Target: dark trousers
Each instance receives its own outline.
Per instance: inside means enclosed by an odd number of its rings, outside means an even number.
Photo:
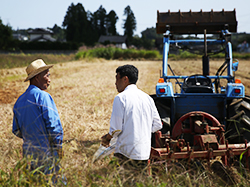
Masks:
[[[115,153],[114,155],[118,160],[120,166],[123,166],[128,169],[130,168],[133,169],[143,169],[147,167],[148,160],[134,160],[130,159],[123,155],[119,153]]]

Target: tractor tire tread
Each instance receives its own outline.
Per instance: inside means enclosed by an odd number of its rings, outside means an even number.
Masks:
[[[246,116],[242,118],[241,121],[242,122],[250,129],[250,121],[247,116]]]
[[[239,112],[230,118],[230,120],[234,120],[240,117],[245,114],[244,110],[243,110]]]
[[[231,106],[235,105],[242,101],[242,99],[234,99],[232,103],[229,105]]]
[[[245,101],[243,102],[242,102],[240,106],[241,106],[250,111],[250,104]]]
[[[237,99],[232,100],[232,101],[228,106],[228,117],[226,129],[226,133],[225,133],[227,140],[228,138],[229,143],[244,143],[246,139],[249,143],[250,139],[250,98],[248,95],[247,98]]]

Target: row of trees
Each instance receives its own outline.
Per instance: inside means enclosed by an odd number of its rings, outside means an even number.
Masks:
[[[55,24],[52,28],[48,28],[54,32],[54,37],[60,42],[68,42],[89,45],[95,45],[101,35],[110,35],[112,36],[119,35],[116,28],[116,24],[119,18],[114,10],[111,10],[108,14],[103,6],[100,6],[98,10],[93,13],[85,10],[81,3],[75,5],[72,3],[68,8],[61,27]],[[134,32],[136,29],[136,19],[132,10],[128,5],[124,10],[124,15],[125,17],[123,26],[124,32],[123,34],[127,36],[128,44],[139,44],[141,45],[146,42],[140,41],[140,37],[134,37]],[[12,31],[11,26],[4,26],[1,20],[0,25],[0,29],[2,27],[8,31],[0,30],[1,36],[5,35],[8,39],[2,37],[0,38],[1,42],[5,42],[5,46],[1,43],[0,48],[3,49],[8,49],[7,44],[10,44],[12,39],[11,37],[13,32],[15,33],[27,35],[27,33],[31,28],[26,30],[22,30]]]
[[[116,27],[116,24],[119,18],[113,9],[108,14],[104,7],[100,6],[96,12],[92,13],[88,11],[86,12],[84,8],[80,2],[76,5],[72,4],[68,8],[62,25],[65,30],[65,36],[67,41],[77,42],[81,42],[87,45],[92,45],[97,42],[101,35],[109,35],[113,36],[118,35]],[[128,39],[131,41],[133,35],[136,28],[136,20],[133,12],[129,6],[127,6],[124,11],[124,14],[126,17],[124,24],[124,35],[127,35]]]
[[[73,45],[75,50],[76,46],[85,45],[92,46],[96,44],[98,40],[101,35],[108,35],[114,36],[119,35],[116,28],[116,24],[119,18],[114,10],[107,12],[103,6],[100,6],[98,10],[92,13],[85,10],[81,3],[75,5],[72,3],[68,8],[61,27],[55,24],[52,28],[48,28],[54,32],[54,37],[58,41],[56,45],[54,44],[50,44],[46,45],[46,49],[52,46],[57,46],[56,49],[61,49],[60,42],[64,42],[63,49],[71,49]],[[138,48],[150,49],[155,48],[161,49],[162,39],[162,35],[156,34],[156,29],[153,27],[145,30],[141,32],[142,36],[140,37],[133,34],[136,29],[136,19],[134,14],[129,5],[124,10],[124,15],[126,18],[122,21],[124,21],[123,26],[124,31],[123,35],[127,35],[127,43],[130,47],[132,45]],[[40,44],[35,43],[31,45],[28,43],[23,44],[17,41],[13,40],[12,36],[12,32],[27,35],[27,32],[31,29],[23,30],[13,31],[10,26],[6,25],[4,26],[0,18],[0,49],[5,50],[11,49],[25,47],[25,49],[30,48],[34,49],[34,46],[40,48]],[[237,36],[237,39],[232,35],[233,46],[237,46],[242,37]],[[247,40],[248,43],[250,43],[249,39],[245,35],[242,39]],[[67,41],[68,45],[64,43]]]
[[[12,30],[10,26],[6,25],[3,24],[1,18],[0,21],[0,49],[7,49],[10,44],[10,42],[11,44],[13,40],[12,37]]]
[[[80,2],[76,5],[72,4],[68,8],[67,12],[62,25],[65,30],[65,33],[67,41],[76,42],[82,42],[87,45],[94,45],[98,40],[101,35],[110,35],[112,36],[119,35],[116,28],[116,24],[119,18],[113,9],[108,14],[104,7],[100,6],[96,12],[92,13],[88,11],[86,12],[84,8]],[[129,46],[132,45],[139,48],[151,49],[155,47],[155,39],[162,39],[162,35],[157,35],[155,28],[148,28],[144,31],[142,31],[142,37],[134,36],[134,32],[136,29],[136,24],[137,24],[135,16],[129,5],[124,10],[124,16],[126,16],[123,25],[124,32],[123,34],[127,36],[127,43]],[[57,33],[58,28],[54,26],[55,27],[51,29],[56,33]]]

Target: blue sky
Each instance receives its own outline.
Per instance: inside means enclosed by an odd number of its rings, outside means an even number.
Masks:
[[[118,15],[119,19],[116,25],[118,33],[123,35],[123,31],[122,27],[124,22],[125,16],[123,16],[124,10],[127,5],[129,5],[134,13],[137,23],[137,30],[134,32],[140,36],[140,33],[147,28],[155,27],[157,16],[157,9],[161,12],[165,12],[169,10],[173,12],[181,11],[186,12],[190,10],[195,11],[209,11],[213,8],[213,11],[220,11],[223,9],[226,11],[232,11],[236,8],[236,18],[238,22],[238,32],[245,32],[250,33],[250,0],[173,0],[108,0],[83,0],[79,1],[71,0],[0,0],[0,17],[5,25],[8,24],[14,29],[21,29],[36,28],[38,27],[43,28],[52,27],[56,24],[61,27],[68,8],[72,3],[76,4],[81,3],[87,12],[87,10],[93,13],[102,5],[106,9],[107,13],[113,9]]]

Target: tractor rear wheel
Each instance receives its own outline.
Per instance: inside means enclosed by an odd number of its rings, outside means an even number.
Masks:
[[[229,142],[230,143],[244,143],[246,139],[249,143],[250,139],[250,96],[246,96],[245,98],[239,99],[234,99],[228,106],[228,115],[226,131],[225,135]]]

